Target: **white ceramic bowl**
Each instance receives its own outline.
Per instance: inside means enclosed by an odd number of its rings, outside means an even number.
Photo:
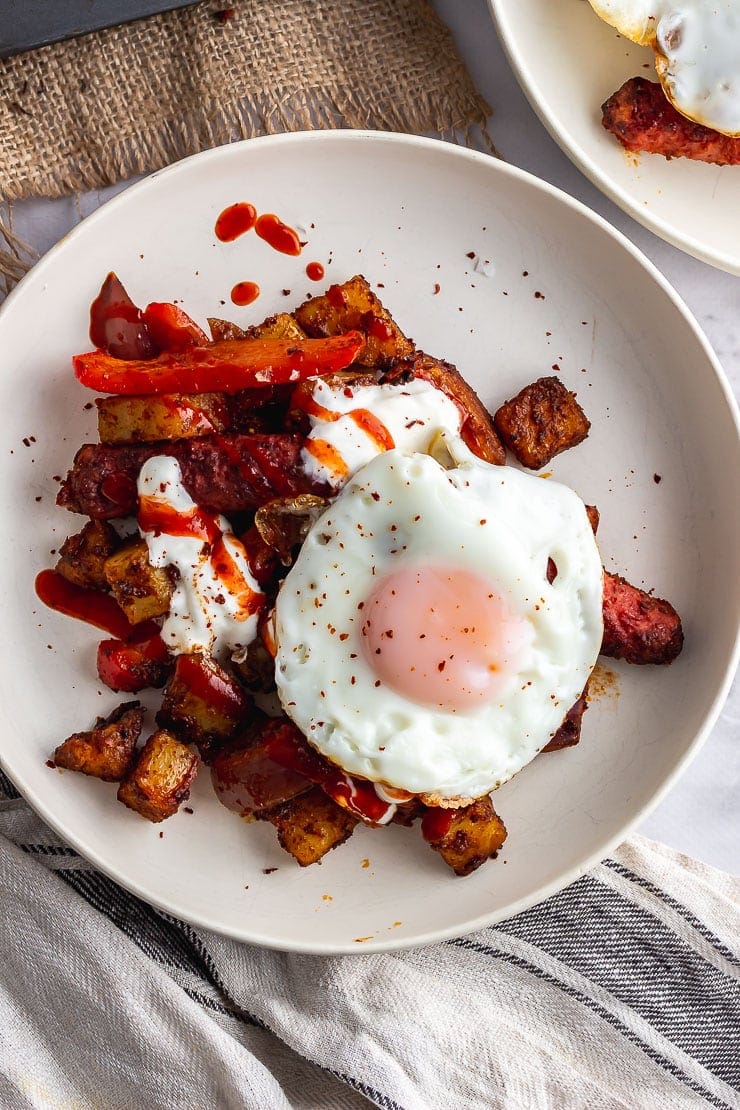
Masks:
[[[8,644],[0,677],[0,755],[3,765],[36,810],[94,864],[138,895],[180,917],[249,942],[307,952],[365,951],[431,942],[511,915],[571,881],[611,849],[659,798],[699,746],[720,708],[735,657],[740,597],[740,521],[734,509],[740,450],[732,400],[711,351],[689,313],[665,281],[629,242],[583,206],[515,168],[441,142],[372,133],[333,132],[260,139],[198,155],[134,186],[86,220],[31,271],[0,312],[0,405],[5,415],[6,456],[0,482],[3,521],[0,603]],[[576,390],[593,424],[590,438],[549,467],[603,512],[599,537],[605,563],[673,600],[684,617],[687,639],[684,655],[670,668],[616,667],[620,695],[604,696],[588,710],[580,747],[537,759],[495,797],[510,834],[501,858],[463,880],[453,877],[414,829],[361,830],[317,867],[301,870],[278,848],[271,825],[245,824],[217,803],[205,772],[194,786],[192,816],[183,812],[157,828],[115,802],[115,787],[44,766],[56,743],[120,700],[94,680],[96,631],[44,609],[33,596],[33,577],[80,520],[55,507],[55,474],[64,474],[79,443],[94,437],[88,394],[73,379],[69,354],[87,347],[88,306],[106,271],[116,269],[137,302],[177,298],[198,319],[225,313],[245,324],[295,304],[319,287],[305,278],[304,266],[316,258],[334,282],[364,271],[407,333],[421,346],[456,363],[492,407],[556,364],[564,381]],[[224,246],[213,237],[214,218],[228,204],[241,198],[307,229],[309,244],[300,259],[276,254],[253,235]],[[247,310],[223,307],[239,279],[258,280],[263,296]],[[474,272],[471,250],[494,265],[490,277]]]
[[[599,18],[586,0],[488,0],[502,43],[525,94],[551,135],[586,176],[628,214],[662,238],[703,261],[734,274],[740,274],[740,166],[719,167],[681,159],[668,161],[659,155],[629,155],[601,125],[601,104],[631,76],[644,76],[656,81],[652,49],[630,43]]]

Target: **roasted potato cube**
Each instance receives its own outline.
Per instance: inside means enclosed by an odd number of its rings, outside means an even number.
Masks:
[[[178,394],[154,396],[114,396],[97,399],[99,436],[101,443],[118,444],[182,439],[228,431],[230,427],[229,409],[222,394],[216,393]]]
[[[166,686],[162,705],[156,718],[158,724],[171,730],[183,740],[197,745],[203,758],[208,760],[215,745],[230,736],[240,724],[244,723],[252,708],[251,699],[234,676],[205,654],[178,655],[173,673]]]
[[[413,353],[414,345],[401,331],[372,290],[364,277],[358,275],[340,285],[331,285],[324,295],[309,299],[294,312],[295,319],[310,337],[322,337],[342,334],[355,329],[365,336],[366,343],[359,360],[366,366],[385,368]]]
[[[137,742],[143,726],[144,710],[137,700],[121,704],[105,718],[99,717],[90,731],[73,734],[57,747],[54,753],[54,761],[56,766],[90,775],[106,781],[120,781],[127,773],[133,761]]]
[[[583,715],[588,706],[587,698],[588,692],[588,681],[580,697],[568,711],[560,727],[541,752],[553,752],[563,748],[577,745],[580,740],[582,720]]]
[[[588,434],[591,425],[572,392],[555,376],[541,378],[526,387],[499,408],[494,417],[494,424],[500,436],[522,465],[531,469],[540,469],[561,452],[580,443]]]
[[[218,318],[214,318],[208,317],[207,321],[211,332],[212,340],[216,342],[227,340],[241,339],[246,338],[246,331],[235,323]]]
[[[234,323],[216,318],[208,318],[208,323],[214,341],[249,338],[304,339],[306,334],[297,322],[294,317],[287,313],[281,313],[269,317],[261,323],[245,330]]]
[[[353,832],[358,820],[327,796],[320,787],[316,787],[263,816],[276,827],[281,847],[295,858],[301,868],[319,861],[332,849],[346,841]]]
[[[506,838],[507,833],[503,823],[496,813],[489,797],[485,795],[468,806],[452,811],[453,815],[449,822],[445,810],[428,810],[422,821],[422,830],[430,845],[459,876],[466,876],[479,867],[488,859],[495,857]],[[434,822],[441,819],[439,827],[435,829]]]
[[[452,400],[463,415],[461,435],[466,444],[477,457],[496,465],[503,465],[505,461],[505,449],[499,438],[491,416],[476,393],[452,364],[437,359],[417,351],[411,364],[414,376],[428,381]]]
[[[293,315],[286,313],[280,313],[267,318],[262,323],[247,329],[245,335],[249,338],[302,339],[306,338],[306,333]]]
[[[106,522],[90,520],[80,532],[67,538],[60,548],[60,557],[55,567],[56,571],[69,581],[81,587],[108,590],[108,585],[104,571],[105,562],[116,549],[120,542],[115,530]]]
[[[119,801],[152,822],[160,822],[176,813],[181,803],[189,797],[191,784],[197,772],[199,760],[186,746],[166,730],[160,729],[149,737],[134,766],[119,787],[117,795]]]
[[[169,575],[165,569],[153,567],[149,562],[147,545],[145,540],[131,539],[106,560],[104,568],[105,578],[116,600],[130,622],[134,624],[166,614],[169,608],[173,585]]]

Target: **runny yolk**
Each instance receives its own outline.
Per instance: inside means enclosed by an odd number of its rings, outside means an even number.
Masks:
[[[483,577],[460,567],[423,564],[401,568],[383,579],[364,606],[363,645],[368,660],[380,680],[408,700],[452,711],[477,707],[496,698],[518,668],[530,638],[527,623],[512,613],[507,603]]]

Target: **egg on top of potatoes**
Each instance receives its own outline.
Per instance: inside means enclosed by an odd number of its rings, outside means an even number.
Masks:
[[[632,42],[653,47],[655,54],[656,71],[667,98],[679,112],[691,120],[730,136],[740,136],[740,0],[657,0],[589,0],[594,12]]]
[[[377,455],[348,480],[334,501],[312,527],[278,594],[274,619],[276,684],[282,706],[316,749],[346,771],[379,784],[418,795],[428,805],[459,805],[488,793],[515,774],[546,745],[580,695],[596,661],[603,635],[601,560],[582,500],[569,488],[504,466],[494,466],[475,457],[454,433],[440,432],[443,449],[433,455],[394,449]],[[548,575],[549,559],[557,573]]]

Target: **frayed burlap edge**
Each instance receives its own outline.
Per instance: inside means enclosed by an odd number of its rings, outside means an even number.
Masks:
[[[0,203],[0,302],[4,299],[37,260],[38,256],[31,246],[14,233],[12,223],[12,205],[8,203]]]

